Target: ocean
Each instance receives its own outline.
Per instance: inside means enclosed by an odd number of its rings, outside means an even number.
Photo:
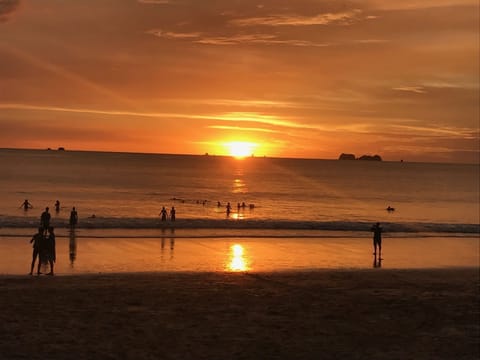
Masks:
[[[281,230],[285,232],[303,230],[357,232],[369,232],[372,223],[380,222],[387,233],[433,233],[478,234],[480,229],[479,188],[479,166],[474,164],[457,164],[296,159],[255,157],[240,159],[217,156],[171,155],[43,150],[21,150],[1,149],[0,154],[0,228],[29,228],[38,226],[41,212],[48,206],[52,214],[52,224],[57,227],[67,227],[71,208],[75,206],[79,215],[79,229],[155,229],[163,225],[172,226],[172,222],[161,223],[159,215],[162,207],[177,209],[175,228],[194,229],[210,229],[210,235],[227,230],[250,231],[269,235],[268,231]],[[34,208],[25,212],[20,206],[27,198]],[[61,208],[58,213],[53,209],[56,200],[60,200]],[[225,206],[230,201],[233,211],[227,216]],[[395,211],[386,211],[387,206],[393,207]],[[245,208],[236,206],[245,202]]]

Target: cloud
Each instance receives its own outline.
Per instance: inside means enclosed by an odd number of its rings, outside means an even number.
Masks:
[[[136,0],[140,3],[147,4],[170,4],[173,2],[170,0]]]
[[[277,35],[269,34],[235,34],[227,36],[215,36],[199,33],[201,32],[183,33],[179,33],[154,29],[147,31],[147,33],[161,38],[169,39],[188,40],[195,43],[207,45],[219,45],[223,46],[230,45],[251,44],[296,46],[307,47],[324,47],[331,45],[327,43],[318,43],[306,40],[286,39],[280,39]]]
[[[194,39],[198,38],[202,35],[200,32],[184,33],[180,33],[155,29],[153,29],[148,31],[145,33],[150,34],[161,38],[174,39]]]
[[[368,4],[374,8],[384,10],[406,10],[419,9],[441,7],[448,7],[470,5],[478,5],[478,0],[405,0],[399,1],[377,0],[369,0]]]
[[[265,26],[301,26],[324,25],[332,24],[347,25],[355,21],[357,21],[362,13],[362,11],[358,9],[344,12],[319,14],[312,16],[288,15],[274,15],[262,17],[256,17],[230,20],[230,24],[237,26],[256,26],[260,25]]]
[[[20,0],[0,0],[0,23],[8,21],[11,15],[15,12],[18,7],[20,3]]]
[[[424,94],[426,93],[426,89],[424,87],[420,86],[406,86],[402,87],[397,87],[392,89],[396,91],[411,92],[420,94]]]
[[[327,43],[318,43],[310,41],[305,40],[287,39],[279,39],[276,35],[264,34],[250,34],[248,35],[235,35],[227,37],[207,37],[199,39],[193,42],[202,44],[215,45],[226,45],[249,44],[278,45],[294,46],[307,47],[322,47],[331,46]]]
[[[255,132],[276,133],[282,133],[281,131],[269,129],[261,128],[244,127],[234,126],[232,126],[212,125],[207,127],[211,129],[228,130],[242,131]]]

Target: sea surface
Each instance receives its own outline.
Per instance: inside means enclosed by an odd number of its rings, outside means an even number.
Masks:
[[[368,232],[373,222],[380,222],[387,233],[451,233],[478,236],[480,211],[479,206],[479,166],[475,164],[457,164],[351,161],[251,157],[242,159],[214,156],[172,155],[40,150],[22,150],[0,149],[0,228],[29,228],[38,226],[41,212],[49,206],[53,225],[60,228],[67,227],[71,208],[75,206],[79,213],[79,229],[152,229],[165,226],[188,229],[211,229],[210,235],[227,230],[238,231],[237,235],[251,235],[245,230],[267,236],[270,230],[298,231],[305,230],[356,232]],[[159,215],[162,206],[176,209],[176,223],[161,222]],[[25,212],[20,206],[26,198],[35,208]],[[57,213],[54,209],[55,200],[60,200],[61,210]],[[233,211],[227,216],[225,206],[230,201]],[[245,208],[237,208],[238,203],[245,203]],[[387,212],[387,206],[393,207],[395,211]]]

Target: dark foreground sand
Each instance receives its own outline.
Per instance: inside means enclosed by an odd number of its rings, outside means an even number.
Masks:
[[[373,269],[358,271],[326,271],[266,274],[224,273],[175,273],[67,276],[53,277],[0,277],[0,358],[7,359],[479,359],[479,269],[435,270],[395,270]]]

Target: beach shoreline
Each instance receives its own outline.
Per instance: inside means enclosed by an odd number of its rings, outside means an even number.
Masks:
[[[382,269],[348,270],[340,269],[290,272],[175,272],[67,275],[55,277],[0,276],[0,286],[2,290],[0,320],[4,334],[0,339],[0,352],[5,359],[21,358],[80,359],[265,359],[477,359],[479,355],[479,267],[472,268],[387,270]]]
[[[308,271],[312,269],[365,269],[376,267],[388,269],[479,267],[479,239],[472,237],[406,237],[384,239],[381,259],[372,255],[372,238],[358,237],[354,234],[348,237],[332,237],[331,233],[321,237],[318,233],[313,237],[303,237],[292,233],[287,237],[262,237],[257,234],[237,238],[230,233],[220,238],[211,233],[199,234],[194,238],[192,233],[177,232],[151,233],[144,237],[116,237],[106,232],[96,233],[100,238],[91,233],[76,233],[80,236],[57,236],[56,249],[57,258],[55,270],[58,275],[94,274],[101,273],[182,272],[252,271],[257,272],[282,271]],[[0,253],[9,254],[0,264],[0,275],[20,275],[27,274],[30,268],[32,247],[29,241],[31,237],[0,236]],[[138,233],[130,233],[134,236],[142,236]]]

